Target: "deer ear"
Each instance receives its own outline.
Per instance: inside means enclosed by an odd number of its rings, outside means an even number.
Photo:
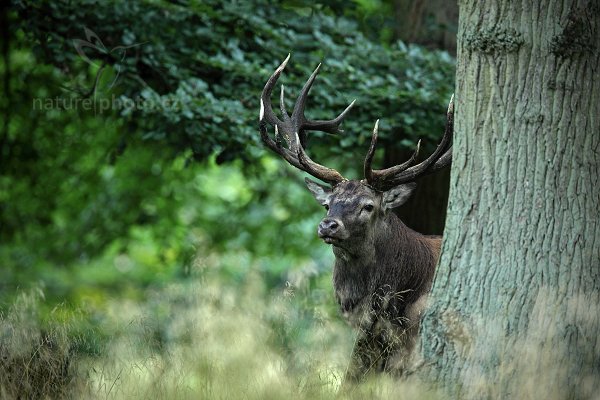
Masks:
[[[322,205],[326,204],[331,194],[331,190],[329,187],[322,185],[307,178],[305,178],[305,182],[308,188],[318,202]]]
[[[416,183],[408,183],[399,185],[383,193],[382,205],[384,210],[394,208],[402,205],[409,199],[413,192],[416,187]]]

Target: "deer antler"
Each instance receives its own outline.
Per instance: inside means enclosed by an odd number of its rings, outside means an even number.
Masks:
[[[283,121],[279,119],[273,111],[270,97],[276,83],[290,58],[289,54],[281,65],[274,72],[268,80],[261,94],[260,119],[259,129],[263,143],[293,166],[310,174],[315,177],[328,183],[334,185],[346,180],[340,173],[333,169],[315,163],[305,152],[306,136],[306,131],[310,130],[321,131],[333,134],[340,132],[339,126],[353,105],[354,101],[337,117],[332,120],[308,120],[304,114],[308,94],[320,69],[319,64],[303,87],[295,103],[291,117],[286,111],[284,101],[284,87],[281,85],[280,106]],[[267,131],[267,122],[275,127],[275,140],[270,137]],[[288,148],[282,146],[282,133]]]
[[[427,159],[420,163],[412,166],[417,157],[420,147],[420,140],[417,144],[416,150],[408,161],[396,166],[381,170],[372,170],[371,165],[376,146],[378,133],[378,120],[375,124],[372,136],[371,144],[364,163],[364,171],[366,183],[378,190],[384,191],[400,184],[414,181],[420,177],[434,172],[445,167],[451,163],[452,155],[453,117],[454,108],[452,95],[448,108],[446,125],[444,135],[440,143],[434,152]]]

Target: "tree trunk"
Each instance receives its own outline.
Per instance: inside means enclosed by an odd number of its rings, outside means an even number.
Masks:
[[[416,43],[429,48],[435,48],[444,49],[454,56],[456,53],[456,28],[458,8],[456,0],[393,0],[393,5],[395,24],[395,28],[394,35],[396,39],[400,39],[409,43]]]
[[[453,398],[536,398],[543,399],[588,398],[600,394],[600,184],[600,10],[596,1],[482,1],[460,1],[459,18],[454,154],[451,176],[450,197],[442,254],[421,333],[422,377],[446,390]]]

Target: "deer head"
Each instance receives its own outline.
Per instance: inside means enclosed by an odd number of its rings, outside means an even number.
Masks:
[[[263,143],[293,166],[329,184],[328,186],[306,179],[307,186],[317,201],[327,209],[327,215],[319,224],[318,235],[327,243],[346,252],[352,253],[362,251],[376,240],[375,233],[384,231],[387,217],[391,214],[390,210],[403,204],[407,201],[416,186],[415,181],[422,176],[432,173],[450,164],[452,156],[451,144],[453,129],[453,103],[452,98],[448,108],[445,133],[436,150],[425,160],[415,165],[420,146],[420,140],[410,159],[399,165],[380,170],[373,170],[371,166],[376,146],[378,134],[378,120],[374,126],[371,143],[364,162],[364,180],[348,180],[337,171],[314,162],[306,153],[305,144],[308,131],[321,131],[335,135],[341,131],[339,126],[354,104],[354,100],[338,117],[331,120],[309,120],[303,115],[308,94],[319,71],[320,63],[303,87],[294,106],[291,117],[287,112],[284,103],[284,87],[281,85],[281,120],[276,116],[271,105],[271,94],[275,85],[290,57],[289,55],[267,81],[261,96],[260,115],[260,132]],[[267,123],[274,127],[274,139],[267,133]]]

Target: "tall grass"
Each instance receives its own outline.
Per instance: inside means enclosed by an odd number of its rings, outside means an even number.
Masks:
[[[341,380],[351,353],[354,337],[353,333],[326,304],[321,305],[297,293],[303,289],[290,284],[275,291],[267,290],[258,272],[248,274],[243,283],[229,286],[218,273],[203,275],[197,279],[151,290],[144,301],[118,300],[109,303],[101,316],[103,329],[107,336],[102,345],[88,341],[98,340],[92,335],[79,335],[76,316],[67,318],[58,309],[53,313],[62,317],[41,322],[37,311],[44,297],[35,292],[22,295],[1,319],[2,345],[2,359],[0,365],[0,398],[33,398],[222,399],[272,399],[289,398],[324,399],[338,396],[342,398],[423,398],[424,389],[413,383],[399,383],[382,376],[340,392]]]
[[[215,270],[197,274],[195,278],[148,290],[145,299],[113,299],[98,313],[74,312],[63,306],[45,310],[47,304],[41,291],[22,293],[5,313],[0,316],[0,399],[32,398],[143,399],[423,399],[445,398],[413,379],[398,381],[384,375],[375,376],[360,384],[340,388],[355,338],[353,331],[339,319],[337,310],[331,304],[332,293],[321,293],[320,285],[312,287],[304,272],[298,271],[289,275],[291,282],[274,290],[269,289],[258,269],[253,269],[238,283],[226,277],[213,262],[201,267]],[[598,377],[592,377],[576,391],[561,384],[569,371],[559,362],[567,349],[555,344],[548,348],[539,343],[546,343],[554,313],[541,294],[540,306],[533,312],[531,328],[511,342],[517,357],[502,360],[498,377],[492,379],[478,369],[466,369],[462,375],[465,392],[481,394],[472,398],[505,398],[507,386],[513,398],[597,398],[595,387]],[[481,358],[496,356],[484,340],[478,346],[476,338],[486,336],[473,326],[470,331],[473,341],[470,347],[471,356]],[[597,313],[580,321],[578,325],[596,321]],[[91,319],[96,319],[97,327],[91,329],[85,325]],[[501,328],[487,326],[491,333],[501,335]],[[505,343],[499,336],[496,343]],[[592,351],[588,357],[598,357]]]
[[[6,314],[0,315],[0,398],[60,398],[67,397],[75,391],[79,380],[78,374],[74,370],[73,358],[74,350],[78,345],[76,334],[69,338],[70,328],[69,323],[61,324],[54,324],[42,327],[38,313],[38,306],[43,297],[40,291],[20,295]]]

